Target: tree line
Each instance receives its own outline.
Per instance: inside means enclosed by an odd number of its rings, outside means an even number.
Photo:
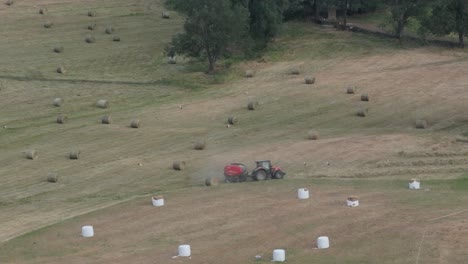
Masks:
[[[208,72],[213,72],[218,59],[231,54],[249,51],[258,51],[264,49],[278,32],[282,23],[288,19],[296,19],[302,17],[312,17],[319,21],[326,16],[326,9],[332,7],[338,9],[340,16],[337,22],[340,29],[347,30],[347,16],[357,13],[373,12],[378,9],[388,10],[387,20],[396,38],[401,39],[405,28],[411,19],[418,21],[419,26],[418,33],[424,36],[431,34],[438,36],[457,34],[460,47],[464,47],[464,38],[468,31],[468,0],[166,0],[167,6],[181,13],[186,16],[183,33],[176,35],[167,49],[169,56],[179,54],[206,59],[209,65]]]

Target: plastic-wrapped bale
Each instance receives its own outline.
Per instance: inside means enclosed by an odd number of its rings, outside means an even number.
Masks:
[[[63,103],[63,99],[61,98],[55,98],[53,101],[53,106],[58,107],[60,107],[62,104]]]
[[[47,178],[47,182],[53,183],[57,183],[58,181],[58,174],[54,172],[52,172],[48,174]]]
[[[109,104],[107,100],[101,99],[97,101],[96,106],[99,108],[108,108],[109,106]]]
[[[79,159],[81,153],[80,150],[71,150],[69,154],[69,159],[71,159],[75,160]]]
[[[27,150],[25,152],[26,158],[32,160],[36,160],[38,158],[38,154],[37,154],[36,150],[32,149]]]
[[[102,116],[101,121],[102,124],[111,124],[112,122],[111,116],[109,115],[104,115],[106,116]]]
[[[141,127],[141,123],[139,119],[133,119],[130,124],[130,127],[133,128],[139,128]]]

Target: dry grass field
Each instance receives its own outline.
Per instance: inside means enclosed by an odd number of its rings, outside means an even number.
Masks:
[[[11,6],[0,4],[0,147],[0,263],[270,263],[273,248],[285,248],[288,263],[467,263],[468,225],[466,221],[468,202],[468,152],[466,143],[455,141],[468,131],[467,55],[464,51],[433,47],[420,47],[409,42],[400,47],[395,41],[345,32],[326,31],[310,23],[290,22],[264,55],[266,62],[236,63],[215,77],[205,75],[199,63],[180,58],[177,64],[168,64],[163,53],[164,46],[181,28],[184,19],[171,11],[171,19],[161,19],[163,6],[160,0],[121,1],[18,0]],[[288,173],[284,180],[222,185],[210,188],[202,185],[206,176],[222,177],[223,166],[229,162],[243,162],[251,169],[256,159],[270,159]],[[192,245],[192,258],[175,258],[178,244]],[[315,250],[315,239],[321,235],[330,236],[331,249]],[[82,225],[93,225],[97,236],[87,239],[79,236]],[[151,195],[164,194],[167,204],[161,208],[151,207]],[[311,189],[311,199],[303,202],[295,198],[299,187]],[[360,196],[361,207],[347,208],[344,202],[349,195]],[[410,178],[422,179],[422,190],[413,191],[406,189]],[[173,160],[186,160],[187,170],[171,170]],[[260,103],[259,110],[247,111],[247,101],[255,97]],[[207,141],[207,148],[201,151],[191,148],[200,137]],[[415,129],[415,119],[426,119],[429,125],[428,129]],[[39,157],[34,160],[26,159],[23,152],[35,148]],[[321,134],[318,140],[307,140],[307,132],[313,128]],[[228,115],[238,116],[239,124],[226,128]],[[67,159],[71,149],[79,149],[82,153],[78,160]],[[51,184],[45,180],[50,172],[56,172],[60,181]],[[108,99],[110,107],[103,109],[95,106],[98,99]],[[56,117],[61,114],[69,116],[66,124],[56,124]],[[99,122],[103,115],[110,115],[113,122],[107,126]],[[359,108],[369,108],[366,118],[354,115]],[[140,119],[142,126],[137,129],[129,127],[132,119]],[[357,85],[355,95],[346,94],[347,85]],[[242,78],[247,68],[255,71],[254,78]],[[315,76],[314,85],[304,84],[304,76]],[[62,107],[53,107],[52,100],[58,97],[63,99]],[[370,102],[360,102],[361,93],[369,93]],[[96,43],[85,43],[87,34],[95,36]],[[288,75],[291,68],[299,68],[300,75]],[[103,32],[109,25],[116,29],[112,35]],[[59,65],[65,65],[65,74],[55,73]],[[64,47],[63,53],[52,52],[58,44]],[[49,10],[44,16],[38,13],[42,6]],[[113,35],[121,36],[121,42],[112,42]],[[54,22],[51,28],[42,27],[46,21]],[[94,22],[97,26],[92,32],[86,27]],[[89,10],[97,12],[95,17],[86,16]],[[257,262],[254,255],[263,255]],[[456,212],[461,213],[437,219]]]

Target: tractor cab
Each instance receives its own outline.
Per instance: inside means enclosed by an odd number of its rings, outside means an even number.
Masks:
[[[269,160],[263,160],[259,161],[255,161],[256,163],[256,169],[262,168],[268,172],[272,171],[271,170],[271,161]]]

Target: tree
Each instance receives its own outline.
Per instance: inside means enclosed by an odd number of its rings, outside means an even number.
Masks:
[[[168,3],[176,10],[182,12],[187,16],[184,25],[184,32],[175,36],[167,49],[175,52],[179,54],[184,54],[193,57],[206,57],[209,64],[208,72],[214,72],[216,63],[219,58],[227,54],[230,49],[234,49],[241,39],[246,36],[248,25],[248,11],[242,5],[233,3],[229,0],[173,0]]]
[[[288,6],[289,0],[267,0],[269,1],[261,0],[231,0],[233,4],[240,4],[249,10],[249,31],[250,35],[257,45],[257,48],[265,48],[267,43],[276,35],[283,21],[283,15]]]
[[[400,41],[402,36],[404,28],[408,23],[409,18],[413,16],[417,16],[423,5],[422,2],[424,0],[391,0],[390,3],[391,12],[390,23],[396,36]]]
[[[420,17],[422,32],[428,32],[440,36],[447,35],[453,33],[458,34],[459,42],[459,47],[464,48],[464,37],[468,32],[468,9],[468,3],[464,0],[446,0],[444,1],[435,1],[429,12],[425,13]]]

